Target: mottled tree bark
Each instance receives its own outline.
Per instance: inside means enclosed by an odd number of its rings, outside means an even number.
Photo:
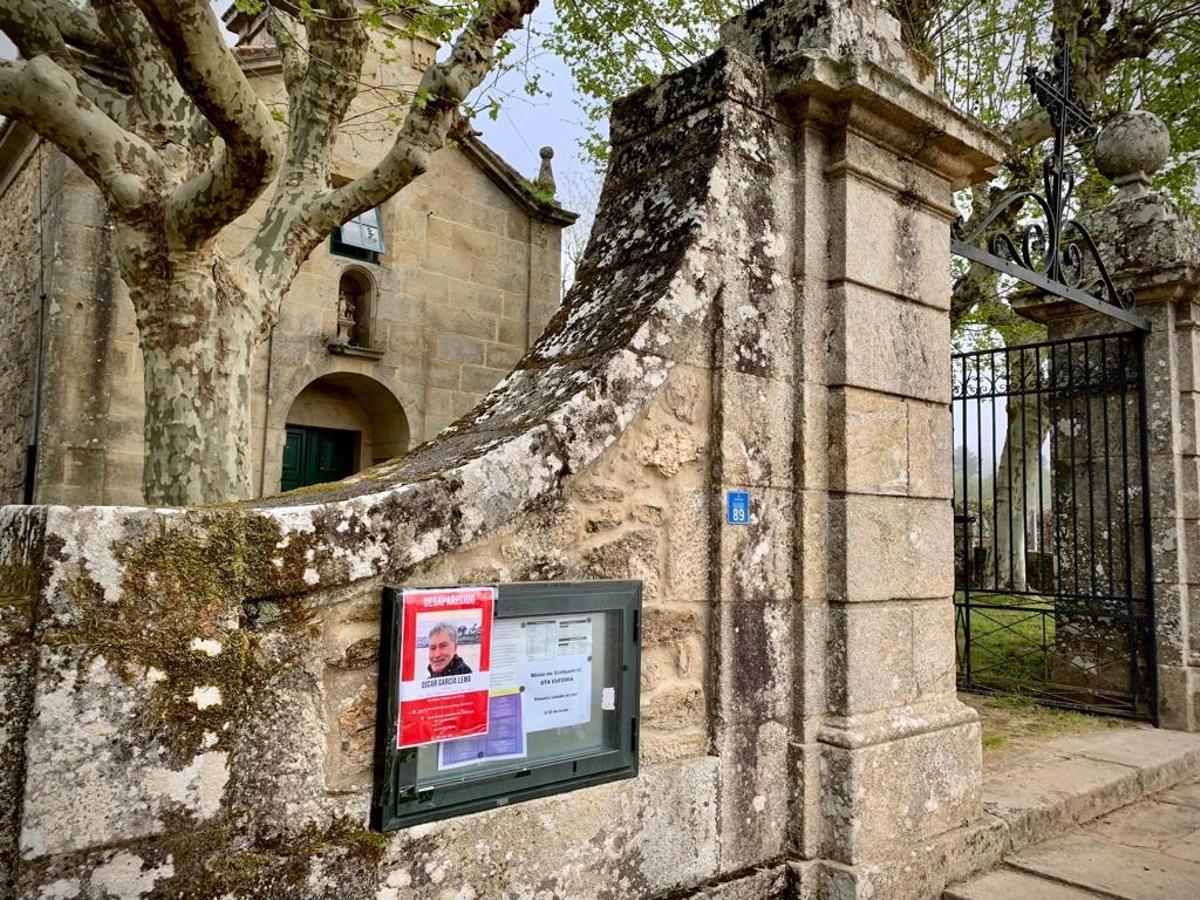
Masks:
[[[1037,524],[1031,512],[1040,509],[1038,475],[1041,464],[1041,445],[1050,428],[1048,416],[1039,416],[1037,395],[1009,397],[1006,406],[1007,422],[1005,443],[997,463],[995,479],[997,528],[992,544],[997,561],[984,570],[998,572],[997,587],[1023,591],[1027,590],[1027,536]]]
[[[261,315],[222,270],[224,264],[205,252],[173,260],[174,269],[165,291],[151,296],[135,290],[139,337],[143,355],[145,398],[145,449],[143,482],[148,495],[179,505],[210,502],[215,497],[237,498],[251,496],[250,417],[250,373],[254,349],[263,332]]]

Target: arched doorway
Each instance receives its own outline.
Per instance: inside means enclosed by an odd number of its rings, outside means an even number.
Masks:
[[[384,385],[365,375],[344,372],[325,375],[307,384],[292,403],[286,419],[279,489],[285,491],[305,486],[339,480],[372,465],[405,454],[409,443],[409,429],[406,416],[400,403]]]

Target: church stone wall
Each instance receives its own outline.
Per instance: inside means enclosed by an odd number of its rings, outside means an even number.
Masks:
[[[39,331],[42,250],[39,240],[39,159],[34,155],[26,158],[7,190],[0,198],[0,220],[5,224],[0,233],[0,396],[6,399],[0,411],[0,503],[22,503],[25,474],[26,446],[31,441]]]
[[[60,153],[43,144],[43,189],[47,199],[42,238],[45,250],[46,310],[39,424],[36,500],[70,503],[101,502],[112,497],[103,491],[107,485],[139,485],[141,466],[140,443],[136,453],[122,444],[130,433],[139,435],[142,429],[140,363],[132,308],[113,259],[113,235],[103,200],[90,181]]]

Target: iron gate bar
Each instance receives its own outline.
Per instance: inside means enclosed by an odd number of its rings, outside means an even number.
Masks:
[[[1042,274],[968,243],[961,239],[951,237],[951,250],[954,254],[982,264],[1030,284],[1046,292],[1080,304],[1092,310],[1118,320],[1140,331],[1151,331],[1151,325],[1149,318],[1131,310],[1098,298],[1070,285],[1054,282]]]
[[[1146,418],[1148,407],[1145,371],[1144,342],[1139,338],[1136,342],[1137,368],[1141,375],[1138,384],[1138,400],[1141,426],[1139,436],[1142,490],[1142,515],[1144,539],[1142,543],[1143,560],[1147,597],[1147,613],[1149,636],[1147,650],[1147,666],[1151,676],[1148,683],[1150,719],[1155,726],[1159,725],[1158,693],[1155,688],[1157,671],[1157,643],[1153,615],[1154,610],[1152,599],[1154,580],[1153,558],[1151,544],[1151,522],[1148,423]]]
[[[1118,607],[1101,611],[1085,606],[1076,606],[1056,602],[1065,595],[1055,595],[1056,601],[1053,609],[1046,606],[1027,606],[1016,604],[989,604],[987,609],[1032,613],[1060,612],[1072,615],[1089,615],[1098,617],[1124,620],[1145,618],[1147,614],[1125,610]],[[1030,593],[1019,594],[1007,591],[991,591],[971,590],[972,599],[991,593],[1002,596],[1043,596]],[[1144,602],[1144,598],[1122,598],[1123,601]]]
[[[1149,451],[1146,427],[1146,391],[1141,332],[1126,332],[967,352],[953,355],[952,403],[955,414],[955,483],[957,656],[960,688],[986,692],[1022,691],[1047,704],[1156,721],[1155,658],[1149,536]]]

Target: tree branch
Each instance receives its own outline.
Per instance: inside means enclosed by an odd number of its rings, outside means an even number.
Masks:
[[[260,232],[244,252],[249,266],[265,285],[279,285],[279,295],[287,286],[303,261],[322,238],[351,217],[381,203],[427,170],[432,154],[444,146],[458,115],[458,107],[494,65],[495,43],[511,30],[521,27],[523,19],[535,9],[539,0],[481,0],[479,8],[457,37],[447,60],[430,66],[408,106],[407,115],[389,152],[372,170],[354,181],[335,189],[315,192],[299,190],[285,196],[283,178]],[[308,81],[314,77],[314,62],[310,62]]]
[[[265,11],[267,29],[274,40],[279,51],[285,87],[289,97],[297,91],[308,70],[307,39],[307,31],[302,22],[291,14],[282,3],[269,3]]]
[[[328,190],[330,157],[338,129],[359,89],[359,79],[368,42],[367,32],[352,0],[325,0],[313,6],[315,14],[304,23],[307,48],[302,48],[274,15],[268,22],[282,51],[287,47],[284,64],[293,71],[289,79],[285,68],[289,99],[289,132],[278,188],[284,192],[304,185],[315,195]],[[302,53],[305,57],[302,78],[299,73]]]
[[[40,55],[47,56],[75,78],[78,89],[117,122],[125,122],[125,99],[119,92],[84,70],[75,48],[94,54],[103,54],[111,50],[111,45],[96,23],[91,10],[77,7],[63,0],[0,0],[0,31],[9,36],[24,59],[31,59]]]
[[[279,160],[278,133],[268,111],[249,84],[242,69],[224,41],[209,3],[204,0],[134,0],[169,54],[174,75],[223,140],[206,170],[176,188],[167,200],[167,228],[172,241],[183,246],[195,246],[213,237],[220,229],[246,210],[275,176]]]
[[[272,0],[267,25],[281,50],[284,83],[288,91],[288,141],[280,174],[257,236],[245,250],[246,259],[262,283],[279,288],[262,294],[264,323],[273,321],[278,301],[313,246],[327,233],[298,236],[295,221],[329,192],[331,154],[338,131],[359,88],[359,80],[367,44],[366,29],[352,0],[325,0],[302,25],[289,12],[287,0]]]
[[[430,67],[426,72],[406,118],[389,153],[368,173],[325,196],[313,209],[302,227],[320,234],[327,233],[347,219],[376,205],[394,194],[427,169],[432,154],[443,147],[462,102],[481,82],[494,63],[495,45],[505,34],[521,26],[523,19],[537,7],[539,0],[483,0],[478,10],[457,38],[447,59]]]
[[[131,0],[92,0],[98,23],[110,40],[129,77],[133,100],[141,114],[141,125],[152,135],[183,145],[196,134],[198,126],[208,127],[199,111],[184,92],[174,75],[167,58],[145,18]]]
[[[40,0],[39,5],[46,11],[42,14],[52,18],[65,41],[72,46],[102,58],[111,53],[113,48],[108,37],[102,29],[94,12],[90,7],[77,5],[63,0]]]
[[[77,6],[64,0],[0,0],[0,29],[11,38],[23,56],[29,58],[39,54],[48,55],[64,68],[73,67],[75,62],[71,57],[68,45],[100,56],[112,48],[101,29],[91,9]]]
[[[276,304],[305,257],[323,234],[304,245],[293,229],[295,221],[329,192],[331,154],[339,129],[359,88],[359,79],[368,41],[366,29],[353,0],[323,0],[303,22],[293,16],[287,0],[272,0],[267,26],[280,49],[289,108],[287,143],[279,178],[257,236],[243,253],[261,280],[265,321],[273,319]]]
[[[1055,133],[1048,113],[1039,106],[1028,113],[1014,120],[1003,128],[1003,135],[1011,142],[1014,153],[1022,151],[1049,138]]]
[[[47,56],[41,55],[29,60],[0,61],[0,114],[18,119],[64,151],[100,188],[113,211],[118,215],[132,211],[143,203],[144,179],[148,176],[162,177],[162,165],[153,148],[139,137],[126,131],[81,93],[73,76]]]

